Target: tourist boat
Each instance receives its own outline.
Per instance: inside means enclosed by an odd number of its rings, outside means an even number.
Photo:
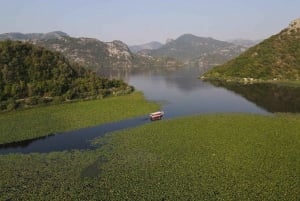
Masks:
[[[155,120],[159,120],[163,117],[164,113],[163,111],[158,111],[153,113],[152,114],[151,112],[149,116],[151,121]]]

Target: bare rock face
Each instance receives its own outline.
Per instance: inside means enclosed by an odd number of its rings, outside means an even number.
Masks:
[[[120,41],[114,40],[116,41],[110,42],[106,42],[107,46],[107,51],[108,49],[109,55],[110,57],[114,57],[114,56],[118,58],[125,57],[123,58],[128,59],[132,57],[132,56],[128,47],[126,44]]]
[[[295,31],[300,30],[300,18],[293,20],[289,25],[288,29],[289,31],[293,31],[294,30]]]

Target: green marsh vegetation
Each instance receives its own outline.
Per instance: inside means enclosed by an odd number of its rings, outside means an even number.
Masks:
[[[7,200],[140,200],[279,200],[296,201],[300,199],[300,115],[279,114],[267,116],[254,115],[232,114],[220,115],[210,115],[196,116],[155,122],[136,128],[118,132],[95,141],[96,147],[99,143],[105,145],[92,151],[78,151],[43,154],[13,154],[0,156],[0,200]]]
[[[129,198],[129,200],[253,200],[300,200],[300,115],[261,116],[257,115],[206,115],[204,116],[190,117],[168,121],[157,122],[134,129],[121,132],[108,137],[113,150],[108,157],[108,162],[103,165],[102,178],[106,183],[111,200],[117,200],[121,198]]]
[[[53,133],[77,129],[101,124],[146,114],[159,108],[158,104],[147,102],[141,92],[135,92],[129,95],[114,97],[98,100],[93,100],[62,104],[37,107],[30,109],[20,110],[2,113],[0,115],[0,144],[34,138],[44,136]]]

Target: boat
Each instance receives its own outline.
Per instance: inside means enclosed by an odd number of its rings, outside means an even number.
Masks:
[[[150,114],[149,116],[151,121],[158,120],[159,120],[163,117],[164,113],[163,111],[159,111],[151,113]]]

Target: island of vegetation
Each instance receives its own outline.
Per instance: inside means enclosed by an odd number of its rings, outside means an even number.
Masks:
[[[265,40],[259,44],[249,49],[236,58],[222,65],[216,67],[202,76],[202,79],[207,80],[220,80],[236,82],[273,82],[300,83],[300,18],[295,20],[285,29],[279,33]]]
[[[90,99],[101,98],[112,95],[126,94],[133,91],[133,87],[129,86],[121,80],[110,80],[98,77],[95,73],[75,64],[71,64],[61,53],[56,52],[52,52],[44,48],[17,41],[7,41],[0,42],[0,110],[11,110],[22,107],[26,107],[39,104],[64,102],[77,99]]]
[[[159,110],[159,105],[153,102],[146,101],[142,93],[140,92],[133,92],[133,93],[122,96],[104,98],[104,99],[84,101],[79,101],[68,103],[50,105],[21,110],[0,113],[0,122],[6,122],[0,124],[0,145],[7,143],[31,139],[67,131],[99,125],[147,114],[152,111]]]

